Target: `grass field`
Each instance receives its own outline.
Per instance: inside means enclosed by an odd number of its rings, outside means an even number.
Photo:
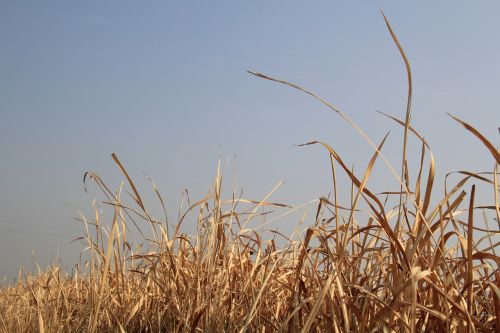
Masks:
[[[247,200],[234,195],[222,197],[223,177],[219,168],[210,194],[181,211],[175,224],[153,216],[117,155],[111,155],[125,178],[124,189],[111,190],[97,174],[86,173],[85,183],[94,182],[102,191],[104,204],[112,210],[113,219],[102,221],[98,209],[93,217],[81,220],[86,230],[85,260],[72,272],[64,272],[57,264],[33,275],[22,270],[17,283],[0,288],[0,331],[5,332],[339,332],[493,332],[500,330],[500,258],[496,253],[500,228],[497,167],[500,162],[500,154],[493,144],[470,125],[456,118],[452,119],[478,140],[478,148],[491,152],[493,169],[488,173],[460,172],[454,174],[456,182],[447,181],[442,198],[430,197],[436,190],[434,159],[427,143],[410,124],[412,89],[410,65],[392,29],[386,24],[406,64],[409,84],[407,109],[404,119],[391,118],[403,128],[401,167],[394,167],[383,155],[384,140],[375,144],[343,113],[314,93],[288,82],[253,72],[258,77],[287,85],[309,94],[336,112],[374,148],[366,170],[354,173],[330,144],[316,141],[306,145],[321,145],[331,160],[332,194],[317,200],[314,223],[292,235],[268,232],[252,227],[254,221],[266,221],[266,215],[275,208],[286,213],[295,209],[270,200],[273,190],[262,200]],[[373,191],[367,187],[375,163],[384,163],[398,181],[399,187]],[[409,139],[418,141],[421,146],[420,164],[411,166],[417,176],[410,180],[407,145]],[[349,178],[352,186],[349,205],[340,203],[337,181],[340,176]],[[189,218],[197,222],[197,231],[191,235],[182,234],[182,223]],[[491,199],[489,204],[479,206],[475,202],[479,189],[486,189]],[[140,225],[147,228],[142,239],[131,241],[130,232]],[[160,203],[164,202],[158,191],[154,189]]]

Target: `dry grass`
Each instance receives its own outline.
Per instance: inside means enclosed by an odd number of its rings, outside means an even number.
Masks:
[[[122,189],[112,192],[96,174],[87,173],[85,178],[99,186],[106,197],[104,201],[114,214],[111,221],[102,221],[98,209],[92,220],[80,219],[86,228],[87,258],[82,266],[69,275],[56,266],[34,275],[23,273],[16,284],[0,289],[0,330],[4,332],[224,332],[391,332],[476,332],[500,330],[500,259],[495,252],[499,243],[496,239],[500,229],[497,167],[500,162],[500,154],[493,144],[467,123],[455,119],[480,140],[492,155],[495,169],[488,173],[458,172],[453,175],[459,179],[451,187],[447,176],[444,196],[439,200],[431,199],[435,181],[434,159],[427,143],[410,125],[411,105],[411,74],[408,60],[388,23],[391,34],[407,66],[409,90],[407,111],[404,120],[392,119],[404,127],[403,152],[401,169],[398,173],[381,152],[385,139],[377,146],[342,112],[315,94],[291,83],[253,72],[257,76],[285,84],[310,94],[335,111],[359,132],[375,150],[363,174],[356,175],[331,146],[323,142],[307,143],[322,145],[331,158],[333,186],[332,196],[318,199],[314,223],[303,232],[288,238],[278,233],[269,234],[251,226],[254,220],[266,221],[270,209],[293,210],[289,207],[268,201],[273,191],[261,201],[244,200],[234,195],[227,200],[222,198],[222,177],[219,167],[211,194],[183,211],[174,226],[153,216],[146,207],[136,187],[118,158],[112,155],[125,177],[129,203],[122,199]],[[378,194],[366,187],[377,159],[382,159],[399,183],[399,187]],[[415,179],[411,179],[406,154],[410,135],[421,143],[421,158],[415,169]],[[352,184],[350,206],[341,206],[337,179],[345,176]],[[148,229],[138,247],[130,239],[128,226],[146,225]],[[487,188],[494,195],[489,205],[475,206],[476,191]],[[189,217],[197,222],[197,232],[190,236],[181,233],[181,225]],[[485,227],[479,227],[475,219],[484,215]],[[491,214],[496,221],[494,230],[489,230]],[[159,200],[163,206],[163,199],[155,188]]]

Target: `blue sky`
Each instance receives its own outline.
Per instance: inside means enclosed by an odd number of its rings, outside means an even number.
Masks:
[[[280,179],[286,182],[273,198],[296,205],[329,193],[330,187],[328,156],[318,147],[297,148],[293,145],[317,139],[331,143],[349,163],[363,169],[371,153],[369,146],[340,118],[309,97],[291,89],[248,75],[248,68],[283,78],[314,90],[340,108],[377,142],[390,130],[386,153],[395,165],[399,164],[402,129],[376,113],[377,109],[403,118],[407,87],[404,66],[384,24],[379,8],[385,11],[411,61],[414,77],[414,103],[412,123],[428,139],[436,156],[439,177],[449,170],[492,171],[493,160],[478,142],[445,114],[449,112],[471,123],[498,144],[500,68],[500,3],[455,1],[403,3],[399,1],[251,1],[151,1],[143,4],[135,1],[1,1],[0,6],[0,144],[0,275],[14,275],[19,265],[46,264],[58,254],[67,263],[76,262],[80,244],[66,245],[82,231],[72,219],[80,211],[89,214],[93,198],[100,197],[94,186],[85,194],[81,178],[86,170],[96,171],[116,189],[122,177],[109,155],[115,151],[148,198],[152,198],[145,173],[151,176],[167,199],[171,212],[176,212],[181,190],[187,187],[194,199],[206,194],[213,178],[220,153],[224,162],[236,158],[238,183],[249,197],[260,200]],[[381,167],[379,176],[372,181],[372,186],[397,185]],[[419,152],[416,143],[410,152]],[[228,180],[232,172],[227,166]]]

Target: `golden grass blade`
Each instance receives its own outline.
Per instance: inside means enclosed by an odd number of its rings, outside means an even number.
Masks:
[[[255,214],[256,212],[267,200],[284,182],[285,181],[279,181],[267,195],[259,202],[257,204],[252,210],[250,214],[243,225],[243,227],[245,227]]]
[[[322,204],[326,204],[340,210],[350,211],[354,210],[355,211],[360,212],[361,210],[350,207],[346,207],[339,205],[337,205],[328,200],[326,197],[320,197],[319,200],[321,203]],[[338,214],[337,212],[336,214]]]
[[[382,10],[381,13],[383,17],[390,34],[399,51],[404,62],[407,74],[408,85],[407,104],[405,118],[405,128],[403,140],[403,163],[402,172],[408,172],[405,168],[406,162],[406,156],[408,136],[408,132],[410,125],[411,114],[412,92],[412,76],[410,63],[400,43],[389,22]]]
[[[486,174],[487,175],[494,175],[494,173],[476,173],[468,171],[462,170],[461,170],[459,171],[450,172],[446,174],[446,178],[454,174],[460,174],[464,175],[469,176],[476,179],[489,184],[494,184],[494,181],[491,180],[480,175]],[[497,191],[500,190],[499,186],[497,185],[496,187]]]
[[[494,192],[494,198],[495,208],[498,226],[500,230],[500,211],[499,198],[497,189],[499,188],[498,185],[498,164],[499,163],[495,164],[493,175],[493,182],[494,188],[493,186]]]
[[[349,216],[347,228],[350,228],[353,222],[354,212],[357,206],[358,201],[365,188],[377,158],[389,134],[388,132],[384,137],[374,153],[371,158],[366,169],[362,180],[358,187],[358,190],[355,198],[351,205],[352,209]],[[342,249],[345,249],[346,243],[346,238],[343,239],[342,245]],[[344,254],[342,251],[341,259]]]
[[[493,302],[495,309],[495,315],[496,327],[499,328],[500,326],[500,272],[496,272],[495,275],[495,283],[489,282],[488,283],[493,292],[491,296],[493,298]]]
[[[103,271],[101,279],[100,284],[97,301],[97,304],[93,312],[92,320],[90,324],[90,332],[94,333],[97,327],[100,311],[101,304],[103,300],[104,290],[106,286],[107,278],[109,271],[109,267],[111,262],[111,258],[115,234],[117,231],[117,217],[118,213],[115,207],[115,215],[113,220],[113,224],[110,236],[109,235],[107,250],[104,259]]]
[[[421,134],[414,129],[411,125],[408,125],[408,130],[416,136],[426,147],[426,148],[430,148],[428,144],[425,139],[421,136]],[[405,122],[395,117],[378,110],[377,111],[378,113],[383,115],[391,119],[404,127],[406,126]]]
[[[469,212],[468,220],[467,239],[467,284],[468,288],[467,299],[467,307],[469,314],[472,314],[473,296],[473,249],[473,227],[474,209],[475,189],[475,185],[473,185],[471,191],[470,197]],[[469,332],[473,323],[469,322]]]
[[[45,328],[43,327],[45,327],[43,317],[41,313],[41,311],[38,307],[37,311],[38,309],[38,315],[39,329],[39,333],[43,333],[45,332]]]
[[[449,116],[459,123],[475,136],[483,143],[493,156],[496,161],[497,164],[500,164],[500,153],[489,140],[486,139],[479,131],[469,124],[452,115],[448,113]]]
[[[433,186],[434,182],[435,172],[435,163],[433,154],[430,151],[429,159],[430,159],[428,175],[425,191],[424,198],[424,200],[422,208],[422,214],[425,216],[429,207],[430,203]]]
[[[128,174],[126,170],[114,152],[111,155],[116,164],[118,165],[122,172],[125,176],[135,195],[135,199],[139,206],[144,210],[145,210],[144,205],[140,196],[132,180]]]
[[[223,200],[222,204],[237,203],[246,203],[259,204],[262,206],[272,206],[286,208],[291,208],[293,207],[287,204],[273,202],[261,201],[246,199],[238,198],[240,199],[236,199],[224,201]]]
[[[404,126],[403,145],[402,160],[401,165],[401,178],[405,185],[401,185],[401,192],[403,192],[403,188],[408,188],[409,181],[409,173],[406,155],[407,155],[408,136],[408,132],[410,125],[411,115],[412,93],[412,78],[411,67],[408,59],[401,45],[388,20],[382,10],[380,10],[386,24],[387,28],[403,59],[405,66],[407,74],[408,85],[407,102],[406,109]],[[399,209],[398,214],[397,227],[395,228],[399,230],[402,211],[403,210]],[[406,195],[401,194],[400,199],[400,209],[405,201]]]
[[[406,68],[408,84],[407,107],[405,119],[405,126],[406,128],[405,133],[405,137],[409,127],[411,115],[412,88],[412,76],[410,63],[399,41],[388,20],[382,10],[381,13],[392,38],[398,49],[404,62]]]

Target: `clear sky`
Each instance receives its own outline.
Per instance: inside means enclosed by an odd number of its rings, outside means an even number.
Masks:
[[[500,3],[489,1],[420,1],[416,2],[384,1],[3,1],[0,7],[0,275],[14,276],[18,265],[46,264],[59,254],[65,263],[76,262],[81,245],[66,243],[81,234],[81,226],[73,221],[79,210],[89,214],[93,198],[102,198],[94,185],[85,194],[82,179],[85,170],[97,171],[115,189],[122,177],[109,155],[115,151],[148,198],[153,198],[145,174],[151,176],[169,202],[170,212],[176,212],[181,190],[186,186],[195,200],[205,194],[213,180],[219,153],[225,162],[236,158],[238,183],[250,198],[261,199],[280,179],[286,182],[273,198],[296,205],[329,193],[330,187],[328,156],[318,147],[297,148],[293,145],[316,139],[329,141],[349,163],[363,169],[372,150],[344,121],[311,98],[287,87],[247,75],[248,68],[283,78],[312,89],[341,108],[377,142],[390,130],[387,156],[399,166],[402,129],[377,113],[377,109],[403,118],[407,89],[405,67],[386,29],[379,8],[383,8],[411,60],[414,77],[414,103],[412,124],[428,139],[435,153],[439,177],[449,170],[491,171],[494,163],[485,148],[446,115],[447,111],[469,122],[498,144],[500,119]],[[371,185],[395,184],[384,171]],[[225,171],[230,180],[232,166]]]

